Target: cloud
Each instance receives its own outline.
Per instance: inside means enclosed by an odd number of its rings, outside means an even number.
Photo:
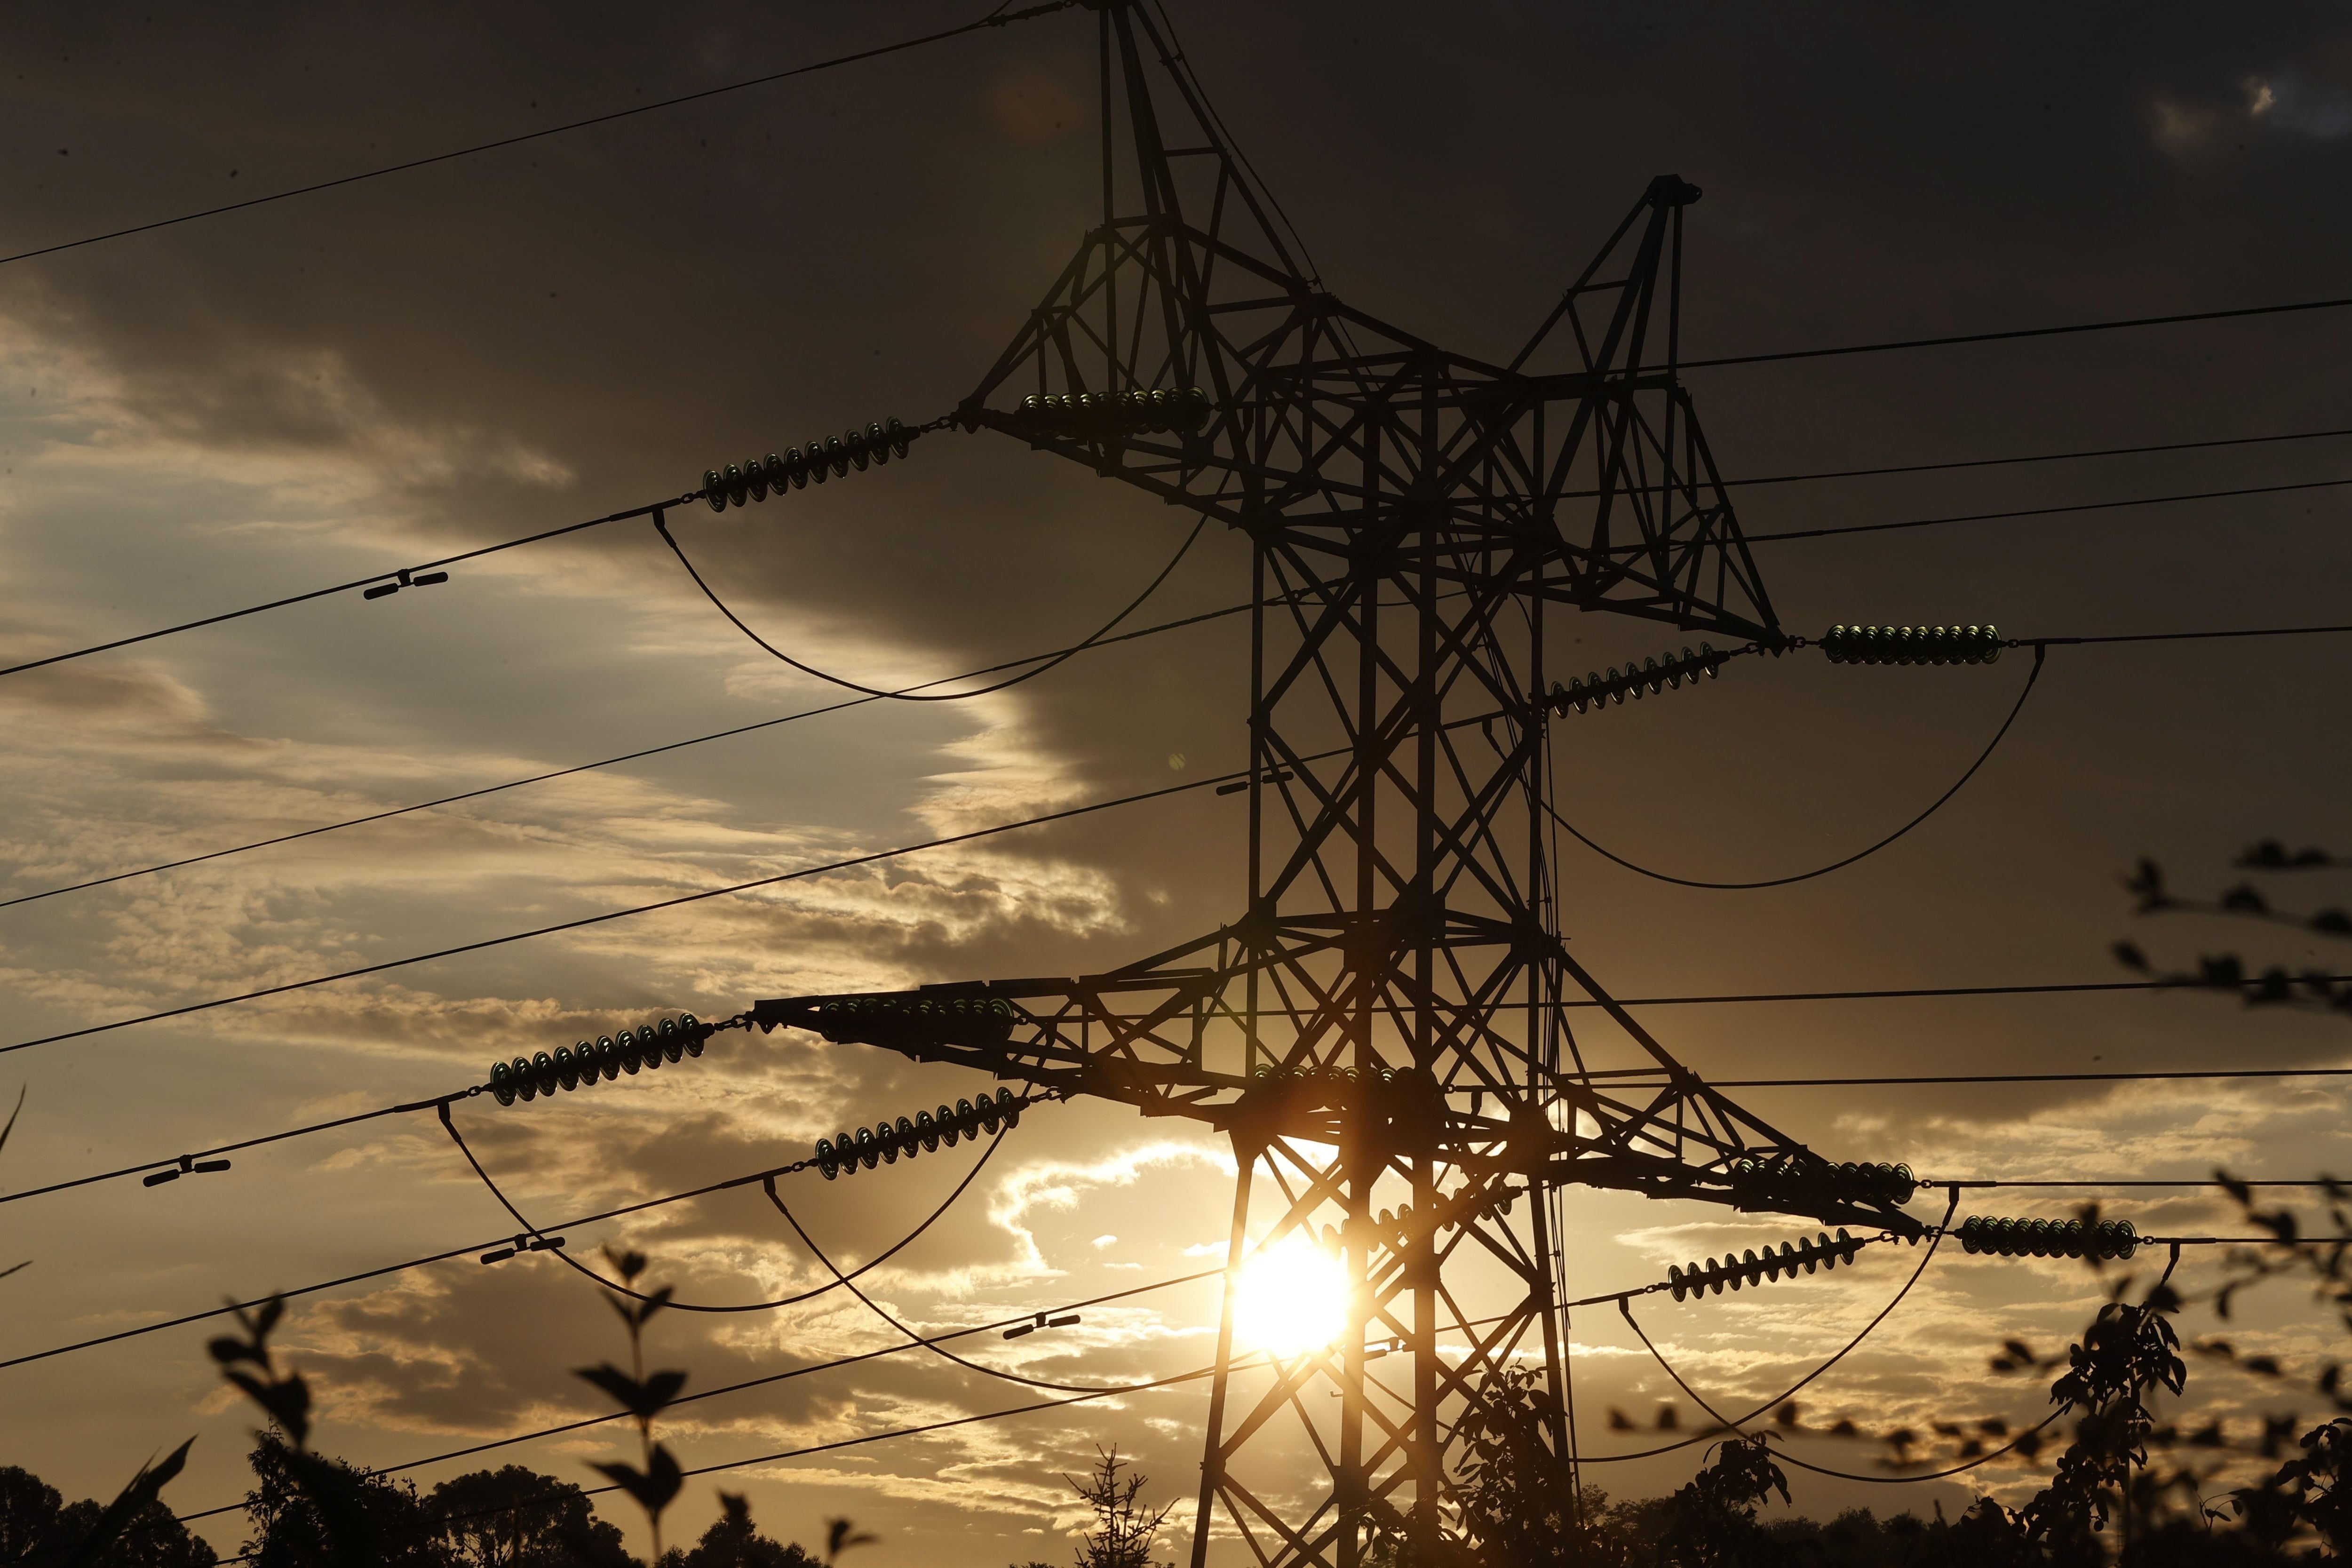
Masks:
[[[2247,115],[2252,120],[2320,141],[2335,141],[2352,132],[2352,93],[2337,88],[2310,83],[2293,72],[2273,77],[2249,78],[2245,84]]]

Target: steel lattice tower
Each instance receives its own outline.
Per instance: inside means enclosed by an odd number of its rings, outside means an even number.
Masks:
[[[1199,1568],[1214,1528],[1235,1533],[1257,1563],[1355,1568],[1376,1529],[1433,1549],[1447,1501],[1454,1424],[1516,1357],[1544,1369],[1561,1452],[1560,1268],[1548,1194],[1578,1184],[1917,1232],[1915,1220],[1696,1079],[1606,994],[1564,943],[1545,834],[1546,605],[1612,611],[1744,643],[1784,640],[1675,370],[1682,221],[1698,191],[1672,175],[1656,178],[1514,361],[1499,366],[1444,350],[1335,300],[1303,269],[1164,29],[1136,0],[1096,0],[1102,51],[1103,218],[958,415],[1222,521],[1251,540],[1254,577],[1246,900],[1230,925],[1107,974],[933,985],[910,993],[762,1001],[753,1017],[1205,1122],[1231,1136],[1240,1173],[1232,1215],[1232,1260],[1301,1230],[1339,1251],[1352,1289],[1349,1329],[1332,1347],[1243,1374],[1234,1361],[1234,1272],[1228,1273],[1191,1560]],[[1152,434],[1121,419],[1117,395],[1196,389],[1208,398],[1199,428]],[[1316,1496],[1279,1496],[1274,1479],[1302,1441],[1329,1479]],[[1024,415],[1021,398],[1113,395]],[[1597,1004],[1589,1034],[1568,1027],[1568,1001]],[[1253,1195],[1277,1216],[1250,1236]]]

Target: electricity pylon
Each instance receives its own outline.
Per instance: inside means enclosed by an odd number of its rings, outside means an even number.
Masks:
[[[1700,192],[1672,174],[1656,178],[1520,353],[1501,366],[1440,348],[1336,300],[1304,268],[1163,28],[1136,0],[1101,0],[1103,217],[957,416],[1223,522],[1250,540],[1254,574],[1245,900],[1231,924],[1108,973],[761,1002],[752,1017],[1207,1123],[1232,1138],[1239,1173],[1231,1222],[1231,1261],[1298,1233],[1339,1254],[1351,1289],[1347,1331],[1329,1347],[1235,1372],[1234,1273],[1228,1272],[1192,1562],[1223,1531],[1260,1563],[1355,1568],[1379,1531],[1434,1550],[1448,1503],[1454,1425],[1508,1366],[1539,1364],[1551,1394],[1552,1443],[1564,1452],[1559,1240],[1548,1194],[1575,1184],[1918,1232],[1885,1182],[1832,1166],[1695,1078],[1596,982],[1565,943],[1545,833],[1547,609],[1606,610],[1770,648],[1785,642],[1675,369],[1683,215]],[[1302,1497],[1289,1485],[1302,1452],[1329,1480]],[[1252,1230],[1252,1197],[1271,1195],[1272,1223]],[[1593,1029],[1574,1031],[1563,1005],[1590,1005]]]

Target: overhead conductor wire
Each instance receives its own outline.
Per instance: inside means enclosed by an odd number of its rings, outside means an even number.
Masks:
[[[1917,1266],[1892,1299],[1846,1344],[1780,1394],[1762,1404],[1746,1420],[1752,1421],[1780,1406],[1841,1362],[1883,1322],[1910,1293],[1934,1258],[1958,1202],[1958,1191],[1951,1191],[1945,1215],[1930,1234],[1928,1245]],[[1705,1439],[1707,1435],[1702,1434],[1658,1447],[1636,1452],[1605,1455],[1581,1454],[1581,1464],[1620,1462],[1645,1458],[1674,1451]],[[1593,1299],[1583,1305],[1613,1300],[1631,1323],[1630,1298],[1645,1291],[1624,1291]]]
[[[183,1016],[440,959],[675,908],[881,861],[1248,779],[1254,771],[1248,768],[1103,800],[1025,818],[709,889],[440,949],[144,1014],[0,1046],[0,1054]],[[1350,755],[1355,748],[1341,746],[1309,754],[1301,761],[1318,761]],[[1447,729],[1486,722],[1500,715],[1490,713],[1448,722]]]
[[[216,850],[2,900],[0,909],[173,869],[553,780],[862,706],[882,699],[866,695],[619,754]],[[1241,604],[1111,636],[1054,652],[1026,656],[957,675],[939,678],[887,694],[905,696],[959,680],[969,679],[1090,648],[1099,648],[1249,612],[1254,606]]]
[[[1877,1484],[1906,1484],[1945,1479],[1974,1469],[2013,1450],[2028,1437],[2044,1430],[2072,1407],[2062,1404],[2040,1422],[1999,1448],[1938,1471],[1898,1476],[1880,1476],[1833,1469],[1800,1459],[1781,1449],[1773,1457],[1806,1470],[1831,1478]],[[1621,1314],[1658,1364],[1679,1388],[1723,1427],[1738,1432],[1766,1412],[1759,1410],[1739,1422],[1729,1422],[1700,1395],[1663,1354],[1631,1313],[1629,1303],[1621,1302]],[[2179,1264],[2180,1246],[2192,1238],[2153,1238],[2149,1241],[2169,1240],[2170,1257],[2158,1284],[2167,1282]]]
[[[690,1312],[726,1314],[772,1310],[808,1300],[845,1285],[856,1293],[850,1279],[877,1267],[919,1238],[963,1195],[1002,1143],[1003,1129],[1000,1128],[966,1173],[932,1213],[898,1241],[845,1277],[835,1271],[834,1282],[798,1293],[766,1300],[732,1304],[705,1304],[664,1298],[666,1307]],[[544,1242],[551,1233],[530,1221],[488,1173],[455,1125],[446,1101],[440,1106],[439,1121],[484,1187],[530,1236]],[[562,1263],[615,1294],[642,1301],[653,1299],[624,1283],[609,1279],[578,1260],[562,1247],[546,1247]],[[762,1178],[764,1189],[773,1197],[773,1173]]]
[[[1936,1086],[2352,1078],[2352,1067],[2315,1068],[2231,1068],[1779,1078],[1748,1079],[1708,1078],[1706,1082],[1718,1089]],[[423,1111],[485,1092],[479,1085],[447,1095],[397,1103],[353,1114],[0,1194],[0,1204],[29,1199],[208,1159],[393,1115]],[[1978,1179],[1922,1181],[1922,1186],[2102,1188],[2110,1187],[2192,1187],[2223,1184],[2212,1178],[2082,1178],[2062,1180]],[[2328,1185],[2326,1178],[2252,1179],[2248,1185],[2317,1189]],[[1676,998],[1621,998],[1621,1006],[1648,1005]],[[2335,982],[2352,981],[2352,976],[2333,976]]]
[[[771,1181],[762,1185],[766,1195],[815,1259],[876,1316],[906,1337],[912,1345],[919,1345],[949,1363],[995,1379],[1038,1389],[1068,1393],[1108,1394],[1121,1391],[1115,1387],[1067,1384],[1034,1378],[971,1362],[943,1348],[935,1338],[927,1338],[886,1310],[852,1281],[852,1275],[843,1273],[791,1212]]]
[[[819,669],[778,648],[744,622],[707,583],[671,532],[664,516],[656,510],[654,519],[659,535],[710,604],[752,643],[790,668],[830,684],[863,694],[867,699],[925,702],[953,701],[991,694],[1016,686],[1053,669],[1082,651],[1099,645],[1122,622],[1155,593],[1181,563],[1207,524],[1208,514],[1203,512],[1168,563],[1134,599],[1081,642],[1049,657],[1034,668],[980,689],[937,694],[919,694],[910,689],[894,690],[869,687]]]
[[[2045,663],[2045,646],[2033,643],[2033,660],[2029,675],[2010,711],[1979,754],[1944,793],[1905,824],[1875,842],[1836,861],[1806,871],[1771,879],[1748,881],[1714,881],[1676,877],[1641,866],[1601,846],[1561,816],[1548,797],[1540,803],[1550,818],[1581,844],[1615,865],[1646,878],[1685,888],[1718,890],[1751,890],[1786,886],[1821,877],[1848,867],[1894,844],[1925,822],[1958,794],[1990,759],[2011,729],[2034,689]],[[1546,740],[1549,745],[1552,731],[1547,730]]]
[[[988,27],[999,26],[1068,8],[1080,0],[1051,0],[1013,12],[1002,4],[977,20],[943,30],[711,88],[309,184],[0,257],[1,266],[362,183],[624,120],[943,41]]]
[[[365,1473],[375,1476],[391,1475],[629,1418],[627,1410],[616,1410],[515,1434],[448,1451],[375,1468]],[[908,1343],[894,1343],[869,1351],[814,1363],[713,1388],[681,1394],[672,1405],[717,1398],[809,1375],[908,1353],[923,1347]],[[1222,1269],[1207,1269],[1062,1305],[1047,1310],[1055,1314],[1083,1310],[1217,1277]],[[1034,1311],[954,1330],[933,1337],[941,1342],[975,1336],[1030,1322]],[[243,1500],[176,1516],[184,1523],[244,1510]]]

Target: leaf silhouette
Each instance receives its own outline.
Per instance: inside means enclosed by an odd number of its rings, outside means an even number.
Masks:
[[[64,1561],[63,1568],[91,1568],[102,1560],[117,1560],[107,1550],[138,1515],[157,1500],[163,1487],[182,1471],[194,1439],[193,1436],[161,1461],[143,1466],[99,1517],[88,1534]]]
[[[647,1469],[643,1471],[623,1462],[596,1462],[591,1466],[629,1494],[653,1519],[656,1519],[681,1489],[685,1476],[665,1446],[655,1445],[649,1457]]]
[[[605,1393],[626,1412],[640,1419],[648,1419],[675,1400],[688,1375],[681,1371],[659,1371],[641,1382],[608,1362],[593,1368],[575,1369],[574,1374]]]
[[[851,1547],[877,1542],[879,1538],[873,1533],[857,1531],[847,1518],[832,1518],[827,1521],[827,1543],[824,1560],[828,1564],[832,1564],[842,1552]]]

